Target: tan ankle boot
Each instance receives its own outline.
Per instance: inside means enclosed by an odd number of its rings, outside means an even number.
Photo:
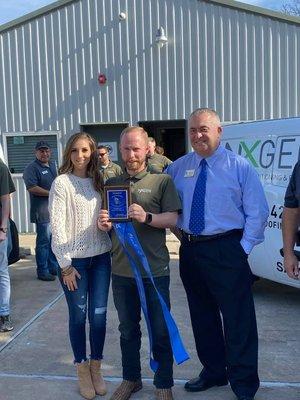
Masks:
[[[156,400],[173,400],[172,389],[170,388],[166,389],[156,389],[155,393],[156,397]]]
[[[107,393],[106,385],[101,373],[101,361],[99,360],[92,360],[91,358],[90,363],[90,368],[92,381],[96,394],[103,396]]]
[[[79,383],[79,390],[82,397],[89,400],[93,399],[96,395],[94,387],[92,382],[90,368],[89,363],[90,362],[86,361],[81,363],[76,364],[77,366],[77,372]]]

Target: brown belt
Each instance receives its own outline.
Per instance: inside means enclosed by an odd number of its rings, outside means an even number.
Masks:
[[[237,233],[242,234],[243,230],[241,229],[233,229],[228,231],[212,235],[195,235],[187,233],[186,232],[182,230],[182,235],[184,239],[190,242],[200,242],[209,241],[217,239]]]

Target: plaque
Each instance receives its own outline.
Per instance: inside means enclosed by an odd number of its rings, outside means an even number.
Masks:
[[[131,198],[130,187],[126,185],[122,185],[118,186],[104,186],[104,205],[107,210],[109,214],[109,218],[111,222],[124,222],[132,220],[128,215],[128,208],[131,203]]]

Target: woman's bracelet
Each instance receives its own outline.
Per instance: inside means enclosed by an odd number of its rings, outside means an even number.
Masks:
[[[68,266],[63,268],[62,267],[61,272],[62,276],[67,276],[73,273],[74,268],[72,267],[74,266]]]

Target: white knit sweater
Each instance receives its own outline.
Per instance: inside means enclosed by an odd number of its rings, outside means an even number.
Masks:
[[[81,178],[71,174],[62,174],[55,179],[52,185],[49,196],[49,206],[52,235],[52,249],[61,268],[71,265],[71,258],[81,258],[90,257],[104,253],[111,249],[111,242],[107,233],[99,230],[97,226],[97,219],[101,206],[101,197],[99,193],[95,191],[91,178]]]

